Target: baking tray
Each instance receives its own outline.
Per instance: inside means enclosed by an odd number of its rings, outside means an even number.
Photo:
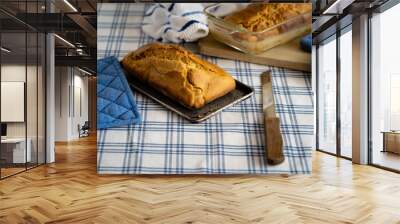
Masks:
[[[156,89],[143,82],[132,75],[126,75],[129,84],[132,89],[137,91],[149,97],[162,105],[167,108],[173,111],[182,116],[188,120],[193,123],[198,123],[203,121],[220,112],[225,109],[245,99],[250,97],[254,93],[254,89],[236,80],[236,88],[227,94],[207,104],[199,109],[190,109],[175,101],[166,96]],[[126,70],[124,74],[127,74]]]

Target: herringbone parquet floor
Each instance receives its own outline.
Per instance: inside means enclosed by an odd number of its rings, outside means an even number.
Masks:
[[[400,223],[400,175],[367,166],[352,165],[349,161],[340,159],[321,153],[315,153],[313,161],[314,171],[310,176],[193,176],[176,177],[172,176],[100,176],[96,174],[96,139],[92,137],[81,141],[57,145],[57,163],[40,167],[22,174],[0,181],[0,223],[164,223],[178,224],[183,223],[341,223]]]

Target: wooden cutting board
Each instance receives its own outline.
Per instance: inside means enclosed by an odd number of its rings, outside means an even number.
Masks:
[[[273,48],[263,53],[256,55],[252,55],[243,53],[217,41],[209,35],[199,41],[199,47],[200,53],[207,55],[230,59],[236,60],[240,60],[258,64],[268,65],[273,66],[280,67],[309,72],[311,72],[311,54],[303,51],[300,47],[300,39],[297,39],[291,42]]]

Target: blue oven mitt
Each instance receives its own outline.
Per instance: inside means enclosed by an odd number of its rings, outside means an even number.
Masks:
[[[301,39],[300,44],[302,49],[307,52],[311,52],[312,50],[312,38],[311,34],[310,34],[306,36]]]
[[[97,81],[97,128],[102,129],[140,123],[141,119],[137,109],[136,103],[134,99],[133,94],[128,84],[127,80],[118,60],[114,57],[107,57],[97,61],[97,74],[98,72]]]

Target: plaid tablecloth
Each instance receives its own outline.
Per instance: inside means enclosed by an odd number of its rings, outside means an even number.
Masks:
[[[134,125],[98,131],[97,156],[97,169],[99,174],[253,174],[286,173],[290,174],[311,172],[311,155],[313,140],[313,106],[310,74],[301,72],[206,56],[200,57],[217,64],[242,82],[254,87],[255,93],[252,97],[227,109],[203,123],[193,124],[139,93],[134,93],[143,121],[140,125]],[[98,58],[113,55],[121,59],[126,54],[142,45],[155,40],[144,35],[141,31],[141,22],[147,5],[135,3],[124,4],[98,3]],[[260,74],[268,69],[272,69],[274,95],[278,113],[280,117],[285,147],[284,152],[286,159],[284,163],[277,166],[268,166],[266,162]]]

